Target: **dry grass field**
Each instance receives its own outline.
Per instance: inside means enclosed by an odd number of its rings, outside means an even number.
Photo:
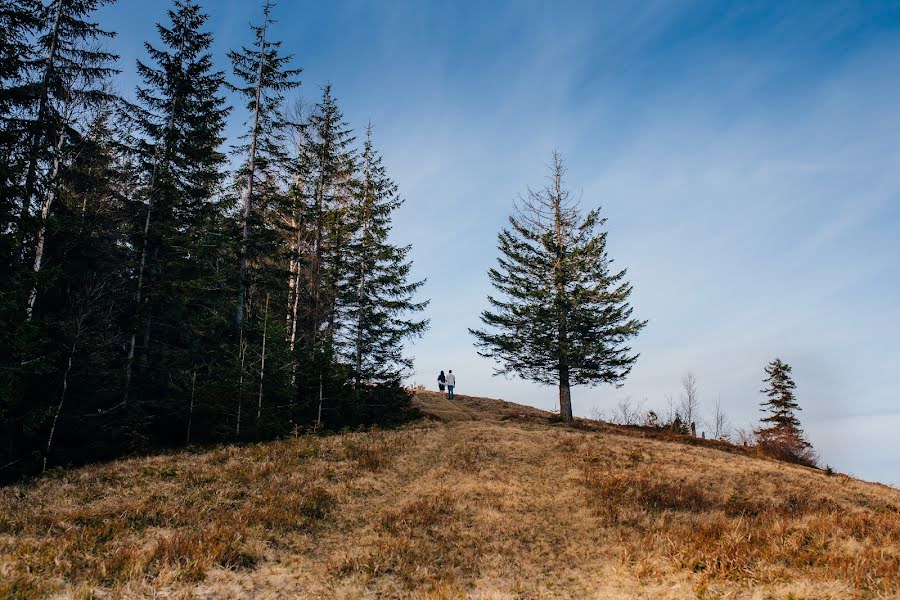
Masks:
[[[452,403],[424,391],[416,401],[430,418],[396,430],[315,437],[126,460],[51,474],[31,483],[0,489],[0,597],[154,598],[610,598],[895,598],[900,596],[900,490],[749,455],[743,448],[724,448],[714,443],[687,443],[613,426],[562,427],[541,411],[498,401],[461,397]]]

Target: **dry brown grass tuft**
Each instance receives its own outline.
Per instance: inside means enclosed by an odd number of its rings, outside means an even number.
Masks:
[[[556,598],[581,597],[716,598],[884,598],[900,596],[900,491],[752,456],[738,450],[683,443],[614,428],[579,430],[551,423],[544,412],[473,397],[450,403],[436,394],[421,393],[418,405],[441,421],[413,424],[399,430],[337,435],[130,460],[54,474],[37,481],[0,490],[0,598],[71,597],[279,597]]]
[[[599,458],[604,449],[591,445],[579,454],[583,481],[593,510],[612,526],[621,530],[620,542],[634,552],[647,547],[648,537],[671,566],[702,575],[705,590],[710,582],[721,579],[749,583],[769,583],[801,577],[813,581],[841,580],[859,595],[892,597],[900,591],[900,494],[886,488],[869,490],[876,493],[859,503],[860,495],[849,497],[830,486],[823,486],[824,475],[792,466],[790,477],[770,472],[769,476],[782,484],[774,490],[747,485],[746,478],[724,477],[711,481],[709,476],[664,465],[636,465],[635,461],[613,465]],[[660,527],[660,517],[665,518],[665,527]]]

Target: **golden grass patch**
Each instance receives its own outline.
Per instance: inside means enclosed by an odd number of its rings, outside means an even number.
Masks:
[[[126,460],[54,474],[30,483],[0,489],[0,598],[69,597],[244,597],[589,598],[593,597],[702,598],[887,598],[900,596],[900,491],[702,444],[690,445],[615,429],[579,430],[548,422],[541,412],[511,404],[464,397],[452,404],[436,394],[419,398],[420,409],[435,405],[444,422],[416,423],[398,430],[362,432]]]

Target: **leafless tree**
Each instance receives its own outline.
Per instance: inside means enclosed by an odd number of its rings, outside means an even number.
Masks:
[[[726,440],[730,439],[732,427],[727,416],[724,412],[721,406],[721,397],[718,397],[715,403],[713,412],[707,425],[714,439],[719,439]]]
[[[688,371],[682,378],[681,412],[686,420],[686,425],[690,428],[692,433],[694,433],[693,427],[694,421],[699,409],[699,402],[696,377],[692,372]]]
[[[678,410],[676,406],[674,398],[672,394],[666,394],[665,397],[667,405],[665,419],[665,423],[670,424],[674,421],[677,414]]]
[[[623,425],[636,425],[641,422],[644,411],[644,407],[646,403],[646,398],[636,403],[633,402],[631,396],[626,396],[618,402],[612,418],[610,420],[611,422]]]
[[[752,429],[740,427],[741,428],[734,428],[733,435],[735,442],[744,446],[756,446],[756,435]]]

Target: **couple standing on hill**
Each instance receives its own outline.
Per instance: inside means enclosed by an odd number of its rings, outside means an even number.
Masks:
[[[445,376],[443,370],[441,370],[438,379],[439,390],[443,392],[446,384],[448,395],[448,399],[454,399],[455,377],[452,370],[449,370],[448,375]]]

